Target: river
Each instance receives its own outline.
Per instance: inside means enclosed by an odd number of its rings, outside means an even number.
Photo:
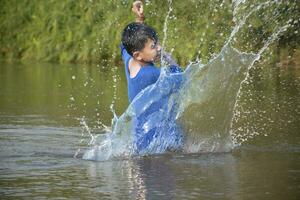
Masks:
[[[17,63],[12,64],[0,63],[0,199],[250,199],[298,199],[300,195],[300,149],[299,128],[300,70],[293,64],[282,66],[275,65],[270,67],[273,74],[265,74],[255,79],[256,86],[244,87],[245,92],[241,96],[242,102],[255,102],[257,111],[246,112],[235,122],[236,131],[243,132],[240,127],[260,133],[251,136],[239,146],[227,152],[167,153],[127,159],[116,159],[100,162],[83,160],[81,157],[90,140],[90,134],[101,134],[106,127],[110,127],[113,114],[109,108],[113,107],[117,115],[123,114],[128,104],[125,75],[122,67],[103,68],[99,65],[62,65],[38,63],[34,64],[25,64]],[[250,87],[253,99],[250,101],[247,91]],[[258,94],[265,94],[263,102]],[[271,122],[273,118],[278,121]]]

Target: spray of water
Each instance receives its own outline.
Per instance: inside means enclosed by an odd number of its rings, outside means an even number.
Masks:
[[[239,134],[233,128],[233,124],[239,120],[241,112],[236,107],[240,106],[240,102],[243,89],[243,87],[249,83],[250,76],[249,71],[254,67],[254,63],[260,59],[262,54],[264,53],[273,42],[279,38],[279,36],[285,33],[291,25],[292,20],[288,20],[284,24],[280,26],[276,25],[273,30],[272,33],[263,44],[262,48],[260,48],[256,54],[256,57],[248,67],[246,73],[245,78],[241,81],[240,86],[237,92],[236,100],[233,107],[233,115],[230,124],[230,135],[232,142],[232,148],[239,146],[245,142],[250,139],[260,134],[254,131],[251,133],[247,132],[247,134]],[[254,13],[262,8],[266,8],[270,6],[279,3],[276,1],[268,1],[259,5],[253,9],[242,19],[240,24],[234,28],[225,46],[230,44],[235,36],[238,32],[245,24],[246,20]],[[235,1],[234,12],[236,14],[239,9],[239,5],[245,1]]]
[[[239,99],[244,84],[246,84],[249,77],[249,69],[253,67],[254,63],[259,60],[261,56],[269,46],[274,41],[290,27],[289,23],[279,26],[275,26],[270,37],[265,41],[262,48],[256,53],[248,53],[242,52],[231,46],[237,34],[247,21],[249,17],[258,11],[278,2],[269,1],[250,8],[250,11],[245,14],[239,19],[235,16],[236,24],[219,54],[205,64],[199,62],[190,64],[184,72],[180,74],[172,74],[162,73],[157,82],[143,90],[134,100],[123,115],[118,118],[115,114],[112,124],[112,131],[93,139],[91,149],[85,152],[83,159],[100,160],[104,160],[119,157],[128,157],[136,155],[144,155],[156,153],[162,153],[170,149],[178,147],[178,138],[174,137],[174,131],[182,130],[184,134],[184,144],[182,150],[188,153],[193,152],[206,152],[229,151],[236,146],[240,145],[242,140],[247,140],[242,136],[237,135],[232,128],[232,125],[239,115],[235,108],[239,105]],[[142,151],[137,152],[135,136],[136,127],[140,127],[144,131],[154,130],[153,138],[148,143],[148,147]],[[168,19],[172,9],[172,1],[169,0],[169,10],[165,20],[163,45],[167,38],[167,29]],[[245,1],[234,1],[233,12],[236,16]],[[144,120],[143,124],[139,124],[139,120],[142,115]],[[158,103],[163,104],[157,109],[153,109]],[[183,85],[178,90],[178,81]]]
[[[172,0],[168,0],[168,9],[169,7],[167,14],[165,18],[163,29],[163,33],[164,33],[162,45],[164,48],[167,39],[168,23],[169,18],[172,11],[173,10],[172,5]]]
[[[168,9],[169,7],[167,14],[165,18],[163,29],[163,34],[164,32],[162,43],[162,47],[166,47],[165,46],[167,39],[168,23],[170,16],[171,13],[173,9],[172,6],[172,0],[168,0]],[[163,57],[163,55],[161,55],[161,66],[166,66],[167,64],[167,63]]]

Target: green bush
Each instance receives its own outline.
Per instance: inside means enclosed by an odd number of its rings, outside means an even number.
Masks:
[[[65,0],[61,1],[57,0],[0,0],[0,23],[1,27],[0,34],[0,58],[6,60],[19,59],[23,61],[44,61],[66,63],[66,62],[103,63],[120,62],[119,47],[121,31],[125,25],[134,20],[131,10],[131,0]],[[230,34],[234,25],[232,18],[233,6],[229,0],[221,1],[196,0],[174,1],[171,6],[172,10],[168,19],[167,36],[165,47],[169,52],[174,48],[173,54],[181,65],[185,65],[190,61],[200,58],[205,62],[219,51],[226,41]],[[242,30],[243,35],[237,44],[241,49],[246,48],[255,49],[269,36],[268,19],[260,18],[262,14],[258,13],[248,20],[252,25],[251,29]],[[161,40],[163,40],[165,19],[170,7],[169,1],[149,0],[145,2],[146,22],[155,28],[158,32]],[[264,13],[278,11],[276,20],[299,19],[300,12],[296,2],[292,1],[269,11],[263,9]],[[294,33],[299,27],[300,21],[286,34],[280,38],[279,44],[293,48],[299,49],[299,33]],[[246,9],[251,9],[251,2]]]

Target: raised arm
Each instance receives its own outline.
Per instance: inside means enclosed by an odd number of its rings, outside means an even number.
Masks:
[[[167,63],[169,65],[173,65],[178,66],[177,62],[175,60],[172,56],[171,53],[169,53],[165,51],[164,50],[163,48],[161,51],[161,57],[162,61]]]
[[[132,6],[132,10],[136,16],[136,20],[135,21],[139,23],[144,23],[145,18],[144,15],[143,9],[143,5],[142,1],[137,0],[139,1],[134,1]]]
[[[166,52],[162,49],[161,48],[160,54],[162,63],[163,61],[165,65],[170,67],[170,71],[174,72],[178,72],[182,71],[175,60],[173,58],[170,53]],[[144,23],[145,17],[144,15],[143,2],[139,0],[137,0],[133,2],[132,6],[132,10],[136,17],[135,21],[139,23]]]

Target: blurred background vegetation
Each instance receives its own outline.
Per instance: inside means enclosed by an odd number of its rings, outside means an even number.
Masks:
[[[132,0],[49,0],[45,1],[39,0],[0,0],[0,59],[7,61],[20,60],[24,62],[31,61],[42,61],[58,63],[84,63],[119,64],[121,60],[119,52],[120,35],[124,26],[135,19],[131,11]],[[172,52],[174,56],[182,66],[186,66],[189,61],[200,59],[205,62],[218,53],[228,38],[234,26],[233,15],[235,3],[229,0],[193,0],[177,1],[145,0],[145,9],[146,23],[154,27],[159,34],[160,40],[164,40],[164,26],[168,10],[172,9],[168,18],[167,35],[165,46],[166,50]],[[269,10],[263,9],[249,18],[249,24],[241,31],[242,35],[236,43],[237,47],[243,50],[256,51],[270,35],[271,26],[283,25],[279,23],[289,21],[291,26],[272,46],[275,55],[288,60],[285,62],[295,62],[298,66],[300,58],[300,28],[299,23],[300,15],[299,2],[291,0],[286,1]],[[244,9],[240,9],[240,13],[250,9],[257,1],[249,1]]]

